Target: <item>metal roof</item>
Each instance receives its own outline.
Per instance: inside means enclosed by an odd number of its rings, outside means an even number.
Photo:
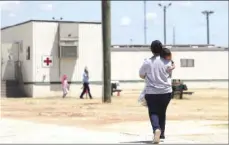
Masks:
[[[169,49],[172,51],[228,51],[228,48],[224,47],[220,47],[209,45],[211,46],[203,46],[205,45],[201,46],[193,45],[193,48],[191,45],[190,47],[186,46],[187,47],[179,46],[171,46]],[[118,51],[128,52],[139,51],[139,52],[146,51],[150,51],[150,46],[144,45],[140,46],[139,44],[139,46],[123,45],[113,45],[111,48],[111,49],[113,52]],[[166,46],[165,46],[165,47],[169,48]]]
[[[93,21],[95,22],[85,21],[69,21],[59,20],[61,21],[55,20],[28,20],[26,21],[12,25],[4,27],[1,28],[1,30],[7,29],[13,27],[22,25],[27,23],[34,22],[42,22],[57,23],[78,23],[93,24],[101,24],[101,22],[97,22]]]
[[[195,46],[200,47],[213,47],[216,45],[212,44],[177,44],[175,45],[171,44],[167,44],[162,47],[197,47]],[[123,47],[150,47],[150,45],[139,44],[135,44],[127,45],[129,44],[122,45],[124,44],[116,44],[111,46],[116,47],[114,46]]]

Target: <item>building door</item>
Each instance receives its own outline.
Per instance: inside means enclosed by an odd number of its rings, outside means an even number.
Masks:
[[[13,80],[17,79],[15,77],[15,62],[18,61],[14,59],[18,59],[17,57],[18,47],[19,49],[18,44],[1,44],[1,79],[4,80]]]

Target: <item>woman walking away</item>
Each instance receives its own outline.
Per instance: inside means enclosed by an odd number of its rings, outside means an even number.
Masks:
[[[170,67],[172,68],[168,68],[168,72],[170,73],[169,77],[171,78],[173,68],[174,69],[175,69],[175,65],[172,59],[172,55],[171,51],[167,48],[163,48],[160,55],[161,55],[161,57],[169,61],[171,61],[172,66]],[[145,98],[145,86],[144,89],[141,93],[138,100],[142,106],[146,106],[147,108],[147,104]]]
[[[62,80],[62,84],[63,96],[61,97],[65,98],[69,91],[69,85],[67,80],[67,76],[65,75],[63,75]]]
[[[166,118],[166,113],[167,107],[171,99],[172,88],[171,83],[170,72],[168,71],[172,66],[171,61],[165,59],[160,56],[162,49],[162,45],[160,41],[156,40],[151,43],[151,51],[154,55],[150,58],[145,60],[139,71],[139,74],[140,78],[145,79],[147,86],[146,84],[145,91],[145,97],[148,108],[149,115],[154,135],[153,143],[158,144],[160,141],[160,139],[164,139],[165,126]]]
[[[90,98],[91,99],[92,99],[91,92],[90,94],[89,80],[89,73],[87,67],[85,67],[83,75],[83,90],[80,96],[80,99],[83,99],[83,95],[86,93],[88,93]]]

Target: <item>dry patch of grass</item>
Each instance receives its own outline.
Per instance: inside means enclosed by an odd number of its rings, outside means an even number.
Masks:
[[[91,128],[95,127],[99,127],[106,124],[133,121],[148,121],[148,113],[146,108],[139,105],[137,101],[137,95],[129,96],[115,97],[112,98],[112,104],[102,104],[100,99],[86,100],[81,100],[74,98],[69,98],[61,99],[63,98],[41,99],[24,98],[16,99],[8,99],[6,98],[1,100],[1,116],[5,118],[14,118],[56,124],[72,125]],[[190,96],[185,96],[185,99],[181,100],[173,99],[168,107],[167,118],[171,120],[183,120],[187,119],[198,120],[228,120],[228,95],[227,90],[210,92],[211,91],[196,91],[194,95]]]

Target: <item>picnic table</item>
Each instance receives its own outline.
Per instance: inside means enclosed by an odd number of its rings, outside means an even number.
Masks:
[[[178,80],[173,80],[172,83],[172,90],[173,90],[172,94],[172,98],[175,98],[177,95],[179,99],[183,99],[184,90],[185,91],[187,91],[188,90],[187,85],[182,82],[184,81]],[[192,92],[191,93],[192,95]]]
[[[123,90],[120,88],[120,84],[119,81],[111,81],[111,96],[113,96],[113,93],[116,92],[117,92],[117,96],[120,96],[120,92]]]

